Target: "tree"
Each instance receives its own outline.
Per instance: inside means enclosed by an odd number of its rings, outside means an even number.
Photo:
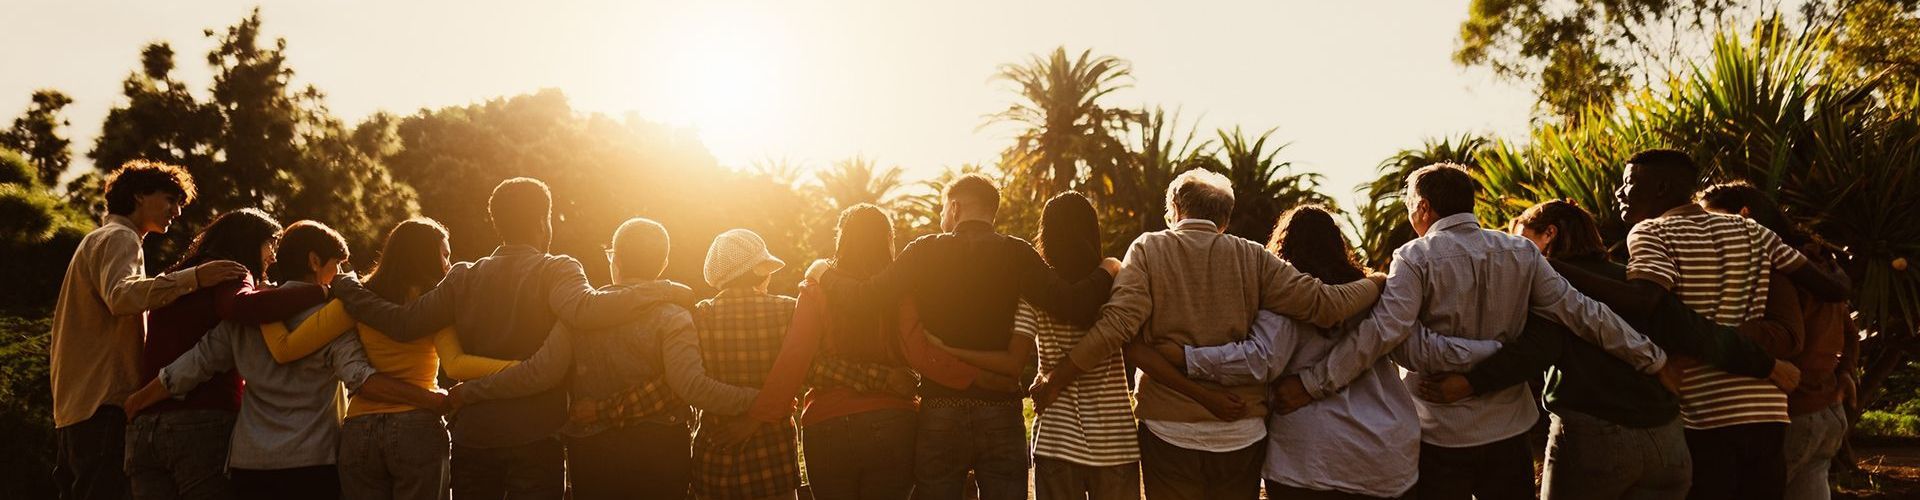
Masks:
[[[101,131],[88,155],[93,161],[95,170],[81,176],[69,184],[70,204],[98,215],[105,213],[99,185],[104,177],[131,159],[146,159],[179,165],[196,174],[212,170],[222,121],[218,109],[200,102],[182,81],[173,79],[174,53],[169,43],[155,42],[141,49],[141,67],[123,80],[122,89],[127,102],[110,110]],[[185,248],[177,238],[157,238],[148,248],[147,259],[151,266],[164,266],[159,257]]]
[[[1231,132],[1219,129],[1221,163],[1226,175],[1233,184],[1235,199],[1233,214],[1227,229],[1229,233],[1265,244],[1281,212],[1296,206],[1310,204],[1324,205],[1337,211],[1333,200],[1317,190],[1322,177],[1316,173],[1292,173],[1292,163],[1275,160],[1278,153],[1286,148],[1284,143],[1267,150],[1267,141],[1276,129],[1270,129],[1251,139],[1237,125]]]
[[[1062,46],[1046,56],[1034,55],[1025,64],[1003,64],[994,78],[1014,84],[1019,99],[1005,110],[988,116],[991,122],[1008,123],[1021,127],[1012,146],[1003,155],[1003,166],[1009,171],[1033,177],[1039,190],[1031,191],[1033,199],[1044,200],[1058,193],[1074,189],[1091,172],[1112,168],[1125,152],[1116,134],[1134,114],[1128,110],[1104,106],[1101,100],[1116,91],[1128,87],[1131,76],[1130,63],[1111,56],[1093,57],[1089,49],[1071,60]],[[1092,194],[1108,195],[1105,189],[1094,189]]]
[[[73,100],[62,92],[52,89],[39,89],[32,94],[31,103],[23,115],[15,119],[11,128],[0,132],[0,147],[9,148],[25,155],[26,159],[36,168],[39,181],[42,185],[53,186],[67,169],[71,160],[70,141],[61,135],[60,128],[69,125],[62,112]]]
[[[1419,168],[1438,163],[1454,163],[1477,169],[1479,154],[1492,143],[1486,138],[1466,134],[1457,137],[1435,140],[1430,138],[1418,149],[1404,149],[1384,160],[1376,167],[1378,175],[1373,181],[1356,187],[1366,192],[1367,203],[1359,208],[1357,218],[1348,220],[1358,231],[1360,250],[1368,265],[1376,269],[1386,269],[1390,263],[1392,252],[1412,239],[1414,235],[1404,200],[1406,178]]]
[[[1162,230],[1167,227],[1164,192],[1171,180],[1184,171],[1213,164],[1216,144],[1212,138],[1196,142],[1197,126],[1190,125],[1182,132],[1178,110],[1169,116],[1164,109],[1156,107],[1151,110],[1141,110],[1136,115],[1136,128],[1126,144],[1127,153],[1106,182],[1114,187],[1113,208],[1119,218],[1104,218],[1103,228],[1127,230],[1123,237],[1108,239],[1108,254],[1119,255],[1139,233]],[[1133,227],[1128,227],[1121,220],[1131,221]]]

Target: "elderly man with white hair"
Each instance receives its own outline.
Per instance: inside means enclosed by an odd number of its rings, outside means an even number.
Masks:
[[[1166,194],[1171,229],[1143,234],[1130,245],[1110,298],[1093,328],[1058,367],[1035,383],[1034,400],[1042,412],[1075,377],[1100,365],[1139,333],[1144,337],[1197,346],[1221,345],[1247,338],[1258,311],[1265,310],[1326,327],[1369,309],[1379,294],[1384,276],[1332,286],[1299,271],[1255,242],[1224,233],[1235,203],[1231,184],[1222,174],[1194,169],[1173,180]],[[1202,403],[1186,396],[1159,379],[1143,377],[1136,394],[1140,431],[1143,480],[1146,498],[1251,499],[1258,497],[1265,440],[1265,385],[1225,386],[1197,381],[1218,396]]]

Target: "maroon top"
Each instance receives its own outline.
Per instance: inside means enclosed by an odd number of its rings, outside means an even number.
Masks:
[[[186,294],[168,305],[152,310],[147,316],[148,330],[142,354],[141,381],[143,385],[152,381],[160,370],[194,347],[206,333],[223,321],[254,324],[283,321],[326,300],[326,291],[320,287],[308,287],[255,289],[251,278],[221,283]],[[212,409],[238,411],[243,383],[236,373],[226,372],[198,385],[183,399],[166,399],[144,411],[149,413],[191,409]]]

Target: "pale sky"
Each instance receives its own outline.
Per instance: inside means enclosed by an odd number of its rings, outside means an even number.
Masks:
[[[1432,137],[1480,131],[1514,139],[1524,132],[1533,99],[1526,89],[1450,62],[1466,1],[1077,2],[987,1],[957,2],[839,1],[742,2],[353,1],[263,3],[266,35],[286,38],[297,83],[318,85],[334,113],[353,123],[378,110],[403,114],[553,87],[566,91],[576,109],[618,115],[631,110],[650,120],[693,128],[723,164],[737,168],[763,158],[785,158],[815,167],[860,153],[906,169],[915,180],[964,162],[992,163],[1012,135],[1006,126],[981,127],[984,115],[1006,107],[1015,96],[1004,84],[990,80],[997,66],[1060,47],[1117,56],[1133,63],[1135,84],[1107,101],[1112,106],[1160,105],[1199,120],[1203,132],[1240,125],[1252,132],[1277,127],[1276,140],[1292,143],[1279,158],[1327,176],[1330,193],[1352,208],[1352,186],[1369,179],[1383,157]],[[119,84],[137,65],[140,46],[156,39],[174,43],[179,76],[200,89],[211,79],[203,57],[213,44],[201,31],[235,24],[255,3],[227,1],[12,0],[0,5],[0,118],[18,116],[34,88],[59,88],[77,100],[69,109],[76,166],[82,166],[107,110],[122,101]]]

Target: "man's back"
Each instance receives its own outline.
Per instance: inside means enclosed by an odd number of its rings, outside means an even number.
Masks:
[[[456,294],[455,326],[462,345],[469,353],[499,359],[525,360],[538,350],[558,319],[549,306],[548,295],[552,279],[550,268],[567,258],[546,254],[530,246],[502,246],[493,254],[467,265],[456,266],[442,286],[458,287],[447,291]],[[566,389],[561,385],[529,397],[480,403],[463,409],[459,418],[453,420],[452,431],[454,441],[465,446],[486,447],[518,445],[544,438],[566,423]]]
[[[1687,204],[1635,225],[1628,237],[1630,257],[1627,277],[1649,280],[1667,287],[1690,308],[1722,325],[1735,326],[1764,314],[1773,269],[1791,270],[1805,263],[1805,258],[1780,241],[1776,235],[1750,220],[1741,217],[1709,213],[1695,205]],[[1707,365],[1687,366],[1681,384],[1681,413],[1688,429],[1707,429],[1739,424],[1788,421],[1785,393],[1765,380],[1737,376]]]

